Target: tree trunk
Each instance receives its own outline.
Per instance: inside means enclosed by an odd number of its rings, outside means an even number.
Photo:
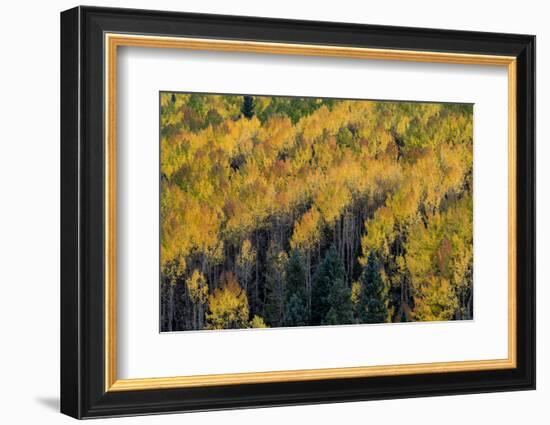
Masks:
[[[204,327],[204,305],[203,303],[199,303],[198,312],[198,330],[202,330]]]
[[[172,331],[173,329],[174,311],[174,302],[175,304],[174,295],[174,284],[170,282],[169,285],[170,285],[169,296],[169,304],[168,325],[168,331]]]
[[[306,276],[306,283],[307,301],[307,305],[308,317],[311,318],[311,298],[312,294],[311,269],[311,254],[310,250],[308,250],[306,256],[306,267],[307,271]]]

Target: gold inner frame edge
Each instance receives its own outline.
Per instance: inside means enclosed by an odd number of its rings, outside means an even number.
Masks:
[[[325,45],[294,44],[228,40],[152,36],[106,33],[104,37],[105,57],[105,129],[104,133],[105,161],[105,319],[105,391],[127,391],[243,384],[386,376],[467,371],[477,371],[515,368],[517,364],[516,279],[516,257],[517,253],[516,232],[516,87],[517,83],[516,58],[512,56],[503,56],[403,50],[362,48]],[[146,378],[118,379],[116,368],[117,361],[116,288],[116,146],[117,50],[119,46],[134,47],[163,48],[289,55],[316,56],[399,61],[502,66],[507,67],[508,77],[508,357],[504,359],[444,362],[296,370]]]

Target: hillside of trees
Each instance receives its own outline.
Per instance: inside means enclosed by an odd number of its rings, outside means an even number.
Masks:
[[[473,245],[472,216],[473,105],[256,96],[205,95],[162,92],[160,100],[161,329],[165,331],[323,325],[472,319],[473,315]]]

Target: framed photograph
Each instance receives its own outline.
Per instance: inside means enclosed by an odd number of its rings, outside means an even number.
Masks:
[[[61,13],[61,258],[61,412],[79,418],[535,389],[535,36],[86,7],[78,7]]]

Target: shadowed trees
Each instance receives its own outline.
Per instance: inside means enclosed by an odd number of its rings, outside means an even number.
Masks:
[[[307,309],[306,284],[306,275],[303,264],[302,256],[298,250],[292,250],[286,270],[286,294],[285,296],[286,302],[283,325],[288,326],[304,326],[309,324],[309,317]]]
[[[312,294],[311,322],[313,325],[326,324],[335,324],[329,322],[340,319],[345,320],[343,324],[351,322],[351,315],[352,309],[349,289],[345,285],[344,279],[345,275],[343,264],[336,251],[336,249],[333,244],[327,252],[316,273]]]
[[[370,252],[367,262],[360,279],[361,288],[357,305],[357,312],[359,323],[382,323],[388,321],[388,292],[380,274],[380,264],[375,254]]]

